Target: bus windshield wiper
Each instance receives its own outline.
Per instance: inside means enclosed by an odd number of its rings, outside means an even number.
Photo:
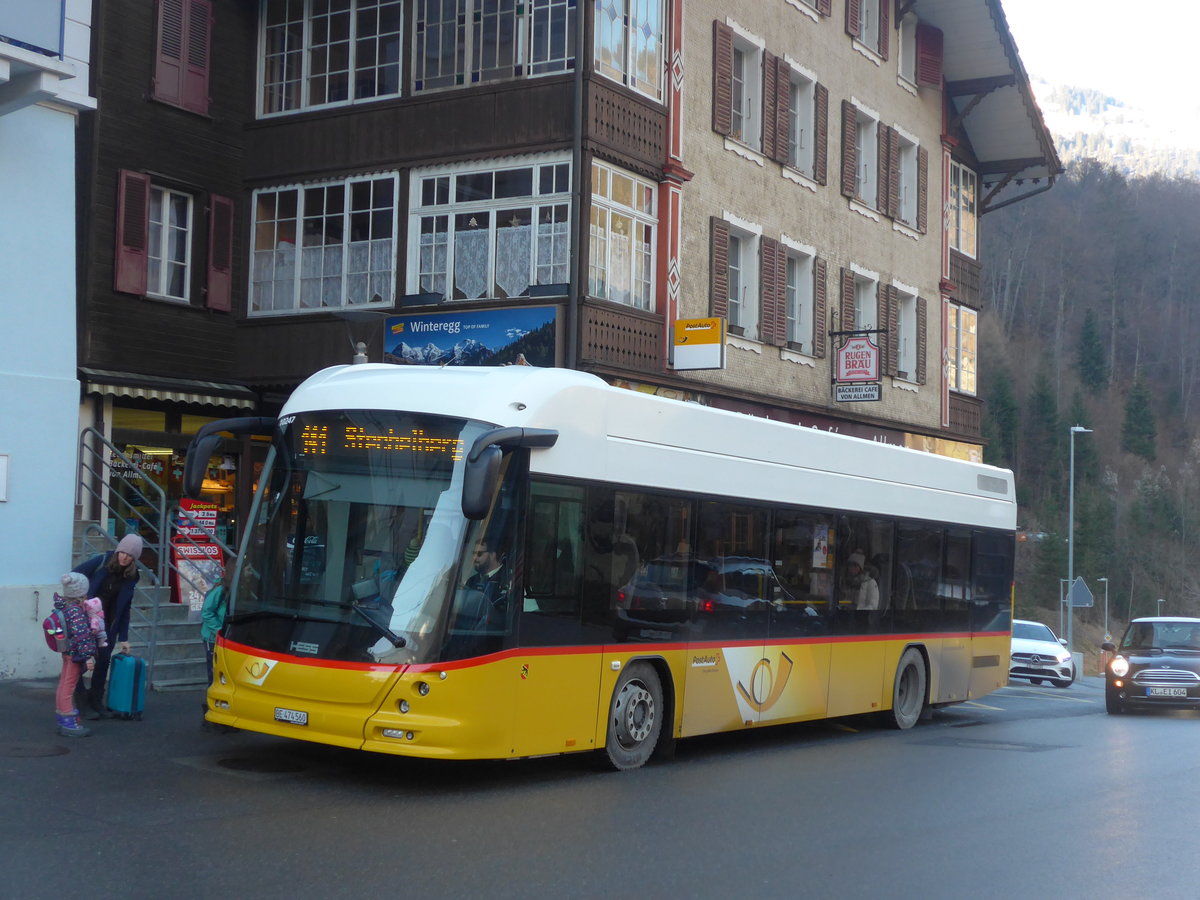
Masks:
[[[404,637],[397,635],[384,625],[373,618],[361,607],[357,603],[353,603],[350,608],[367,622],[371,627],[388,640],[397,648],[403,648],[406,644],[406,640]]]

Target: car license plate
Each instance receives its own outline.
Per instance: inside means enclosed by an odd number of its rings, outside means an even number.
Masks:
[[[274,718],[278,721],[301,725],[308,725],[308,712],[278,707],[274,711]]]
[[[1183,687],[1152,687],[1147,689],[1147,696],[1152,697],[1187,697],[1187,689]]]

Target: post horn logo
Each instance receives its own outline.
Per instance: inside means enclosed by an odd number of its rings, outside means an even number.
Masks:
[[[774,677],[770,660],[764,657],[756,663],[749,679],[751,686],[749,690],[739,681],[736,686],[739,693],[748,705],[760,714],[772,708],[780,699],[791,673],[794,663],[786,653],[781,653],[780,657],[778,678]]]

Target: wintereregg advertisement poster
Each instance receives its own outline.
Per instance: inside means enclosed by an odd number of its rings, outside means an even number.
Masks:
[[[556,362],[556,306],[468,311],[388,317],[384,344],[384,362],[403,365],[474,366],[528,365],[551,368]]]

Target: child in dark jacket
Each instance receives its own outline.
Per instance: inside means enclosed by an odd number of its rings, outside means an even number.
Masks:
[[[56,694],[56,711],[59,735],[71,737],[87,737],[92,731],[79,723],[79,712],[74,706],[73,694],[85,668],[90,671],[94,668],[97,650],[96,637],[90,626],[84,603],[89,589],[88,579],[82,574],[71,572],[61,576],[62,594],[55,594],[54,606],[64,617],[69,649],[62,654],[63,665]]]

